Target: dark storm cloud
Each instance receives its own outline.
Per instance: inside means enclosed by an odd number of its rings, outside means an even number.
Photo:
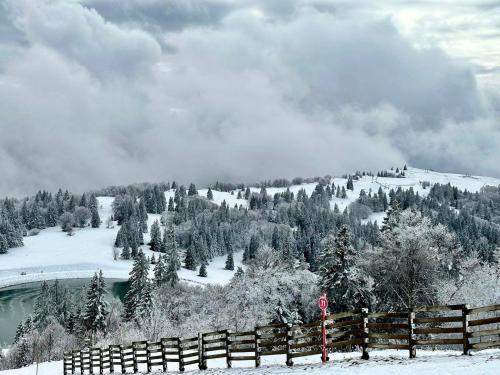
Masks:
[[[133,0],[125,2],[121,0],[86,0],[82,3],[88,7],[96,10],[107,19],[114,22],[123,23],[138,24],[143,27],[158,31],[172,30],[177,31],[190,26],[209,26],[218,24],[223,17],[229,13],[234,8],[228,1],[218,0],[209,0],[205,1],[193,0]]]
[[[206,183],[216,180],[251,181],[281,176],[316,175],[383,168],[407,161],[417,165],[466,171],[478,165],[474,172],[499,175],[496,143],[500,138],[494,106],[478,88],[470,67],[459,64],[437,49],[417,49],[396,30],[390,19],[343,12],[340,2],[316,1],[287,1],[279,3],[259,1],[160,2],[155,0],[127,2],[118,13],[111,0],[95,3],[93,7],[62,1],[9,0],[8,19],[25,41],[0,62],[0,171],[0,193],[11,194],[61,186],[79,190],[121,183],[178,179]],[[163,43],[173,47],[168,53],[161,49]]]

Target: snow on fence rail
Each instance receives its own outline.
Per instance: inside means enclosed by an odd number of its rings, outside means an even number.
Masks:
[[[121,373],[131,372],[137,373],[141,364],[141,371],[151,372],[155,370],[167,371],[170,363],[176,363],[181,373],[188,366],[196,365],[202,370],[208,369],[209,361],[216,359],[225,359],[228,367],[232,367],[233,361],[249,361],[259,368],[262,356],[286,355],[286,365],[292,366],[294,358],[321,355],[321,320],[309,324],[295,325],[280,324],[255,327],[253,331],[237,332],[226,330],[198,334],[198,336],[189,338],[164,338],[157,342],[134,342],[130,345],[111,345],[106,348],[92,348],[64,353],[64,374],[102,374],[106,371],[113,373],[119,369]],[[368,312],[368,309],[330,314],[326,319],[327,341],[330,353],[334,350],[361,350],[363,359],[369,359],[368,348],[408,350],[410,358],[415,358],[417,348],[443,346],[460,348],[464,354],[469,354],[473,350],[500,347],[500,304],[470,309],[468,305],[444,305],[418,308],[407,312]]]

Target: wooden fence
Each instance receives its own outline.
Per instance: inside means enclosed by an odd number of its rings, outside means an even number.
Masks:
[[[280,324],[255,327],[253,331],[233,332],[226,330],[198,334],[198,336],[189,338],[164,338],[157,342],[134,342],[130,345],[111,345],[106,348],[92,348],[64,353],[64,374],[104,374],[105,372],[136,373],[140,370],[150,372],[157,370],[167,371],[173,363],[182,372],[188,366],[197,366],[202,370],[207,369],[210,361],[216,359],[225,359],[228,368],[236,361],[247,361],[259,368],[263,356],[278,355],[286,356],[286,365],[292,366],[295,358],[321,355],[321,320],[309,324],[295,325]],[[391,349],[408,350],[410,359],[415,357],[417,348],[436,347],[458,348],[468,355],[473,350],[500,347],[500,304],[470,309],[468,305],[425,306],[408,312],[370,312],[366,309],[332,314],[327,317],[325,323],[329,352],[360,350],[363,359],[369,359],[368,349]]]

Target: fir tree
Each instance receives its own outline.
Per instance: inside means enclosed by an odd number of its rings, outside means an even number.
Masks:
[[[154,281],[156,286],[160,286],[165,284],[166,282],[166,267],[164,262],[164,258],[160,255],[157,262],[156,263],[154,269]]]
[[[123,248],[121,254],[122,259],[126,260],[130,259],[131,256],[130,247],[128,243],[128,239],[127,238],[123,238],[122,240],[122,244]]]
[[[260,243],[259,239],[257,235],[252,235],[248,248],[248,259],[250,260],[255,259]]]
[[[7,240],[4,234],[0,233],[0,254],[3,254],[7,253],[9,247],[8,246]]]
[[[165,282],[172,287],[175,287],[179,281],[176,264],[175,260],[172,260],[170,256],[167,260]]]
[[[160,227],[158,222],[157,220],[151,225],[150,236],[151,234],[151,239],[149,244],[152,251],[157,251],[157,252],[161,251],[162,240],[161,236]]]
[[[201,277],[207,277],[207,272],[206,265],[207,264],[203,263],[202,264],[200,267],[198,276]]]
[[[368,306],[370,299],[370,294],[367,281],[356,266],[356,262],[354,250],[350,243],[350,237],[348,228],[344,224],[335,238],[332,236],[328,237],[320,262],[318,283],[321,290],[327,294],[335,311],[344,311],[356,309]]]
[[[106,328],[106,318],[109,312],[108,311],[107,303],[105,300],[105,283],[101,269],[98,274],[96,273],[92,279],[88,288],[87,289],[87,295],[83,318],[83,322],[86,330],[91,332],[94,337],[97,332],[104,332]]]
[[[232,251],[228,253],[227,258],[225,264],[225,269],[228,270],[234,270],[234,262],[233,253]]]
[[[354,190],[353,181],[353,180],[352,176],[349,176],[346,186],[346,189],[353,191]]]
[[[138,320],[148,313],[148,305],[150,308],[151,300],[151,285],[148,277],[149,265],[145,256],[141,250],[134,262],[133,267],[130,273],[129,282],[129,289],[124,300],[124,317],[126,321]]]
[[[198,195],[198,192],[195,185],[192,183],[191,183],[188,190],[188,196],[193,196]]]
[[[168,207],[168,211],[170,212],[174,212],[175,208],[174,210],[174,201],[172,197],[169,198]]]
[[[214,197],[213,198],[213,193],[210,187],[209,188],[207,192],[207,199],[211,201],[213,201]]]
[[[194,256],[194,245],[195,244],[191,243],[186,252],[184,263],[185,268],[189,270],[196,270],[196,262]]]
[[[166,252],[168,255],[169,264],[171,262],[177,271],[181,268],[181,264],[178,253],[175,233],[175,229],[173,223],[170,223],[166,232],[166,238],[165,242],[166,248]]]
[[[92,194],[89,201],[89,208],[91,212],[91,227],[94,228],[99,228],[101,222],[100,217],[98,211],[98,202],[96,196]]]

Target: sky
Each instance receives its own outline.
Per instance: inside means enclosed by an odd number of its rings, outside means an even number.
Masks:
[[[146,181],[182,181],[205,185],[217,181],[252,182],[281,177],[337,175],[358,170],[375,171],[406,163],[416,167],[500,177],[500,1],[482,0],[403,1],[317,0],[0,0],[0,195],[28,194],[40,189],[66,188],[77,192],[105,186]]]

